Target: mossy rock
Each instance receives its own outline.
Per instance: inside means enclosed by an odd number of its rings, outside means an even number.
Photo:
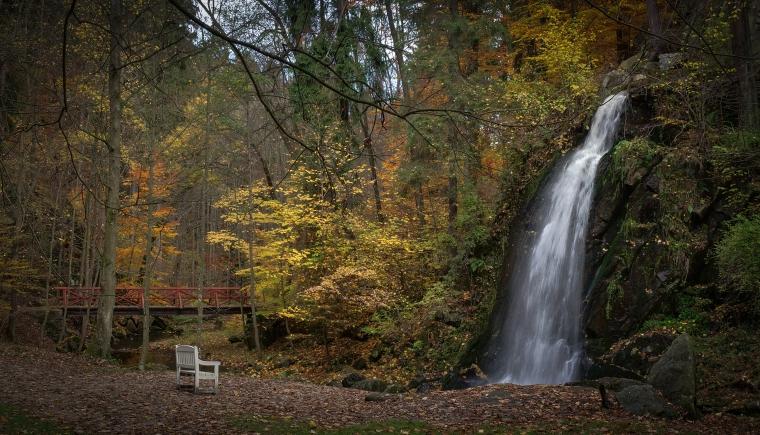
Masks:
[[[696,372],[694,347],[691,339],[686,333],[676,338],[668,349],[650,371],[648,377],[648,382],[661,391],[663,395],[676,404],[686,409],[690,416],[697,417],[699,413],[696,407]]]
[[[390,394],[400,394],[405,393],[409,390],[404,386],[399,384],[391,384],[390,383],[384,391],[384,392]]]
[[[352,372],[345,375],[341,381],[341,386],[348,388],[353,388],[356,383],[366,380],[365,376],[355,372]]]
[[[367,379],[356,382],[352,386],[352,388],[368,391],[377,392],[384,392],[388,388],[388,384],[382,380],[374,379]]]

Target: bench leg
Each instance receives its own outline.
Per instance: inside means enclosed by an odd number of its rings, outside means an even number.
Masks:
[[[219,368],[218,366],[214,366],[214,392],[215,394],[218,392],[219,374]]]

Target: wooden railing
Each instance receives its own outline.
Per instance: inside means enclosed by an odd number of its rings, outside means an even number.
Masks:
[[[149,307],[158,307],[189,308],[200,305],[219,308],[234,306],[243,306],[247,304],[247,295],[242,292],[240,287],[215,287],[203,288],[199,299],[199,288],[154,288],[150,289]],[[100,298],[103,290],[99,287],[54,287],[55,297],[51,298],[49,305],[62,308],[73,307],[97,307],[99,296]],[[116,287],[115,292],[115,307],[144,307],[145,303],[143,288],[135,287]]]

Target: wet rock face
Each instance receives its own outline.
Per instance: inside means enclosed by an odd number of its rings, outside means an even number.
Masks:
[[[696,408],[696,379],[695,356],[692,340],[686,333],[676,338],[668,349],[659,360],[652,366],[647,379],[650,384],[662,392],[664,396],[676,404],[684,408],[692,416],[697,416],[698,412]]]
[[[620,141],[605,162],[598,178],[593,207],[589,220],[589,233],[586,243],[586,264],[585,331],[589,339],[603,338],[612,341],[631,335],[656,314],[673,315],[677,301],[670,287],[696,285],[713,280],[708,269],[710,244],[718,230],[718,225],[711,224],[721,211],[709,187],[702,180],[709,179],[699,157],[688,149],[669,142],[668,134],[660,132],[657,141],[639,136]],[[632,124],[627,130],[639,134],[641,129]]]
[[[663,282],[657,278],[657,260],[665,255],[663,246],[648,241],[649,233],[660,217],[661,200],[652,187],[659,186],[659,178],[655,170],[659,161],[658,157],[625,163],[630,167],[625,172],[614,165],[609,156],[605,163],[603,175],[599,177],[594,206],[590,216],[587,249],[586,278],[591,284],[585,300],[586,312],[586,331],[589,338],[602,337],[616,339],[632,334],[660,301]]]
[[[612,364],[629,370],[644,378],[646,377],[653,365],[657,362],[670,346],[676,336],[668,331],[659,330],[637,335],[619,342],[612,346],[609,352],[600,358],[603,363]]]

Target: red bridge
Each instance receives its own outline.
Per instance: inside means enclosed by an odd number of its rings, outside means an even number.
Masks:
[[[240,287],[210,287],[201,289],[197,288],[151,288],[148,302],[151,314],[160,315],[168,315],[191,314],[197,313],[198,307],[202,306],[206,314],[237,314],[251,311],[247,293],[242,291]],[[70,315],[78,315],[95,314],[98,306],[98,300],[102,294],[102,289],[98,287],[54,287],[55,296],[49,301],[49,307],[65,310]],[[143,288],[135,287],[116,287],[115,292],[115,304],[114,313],[127,315],[142,314],[146,301],[143,294]]]

